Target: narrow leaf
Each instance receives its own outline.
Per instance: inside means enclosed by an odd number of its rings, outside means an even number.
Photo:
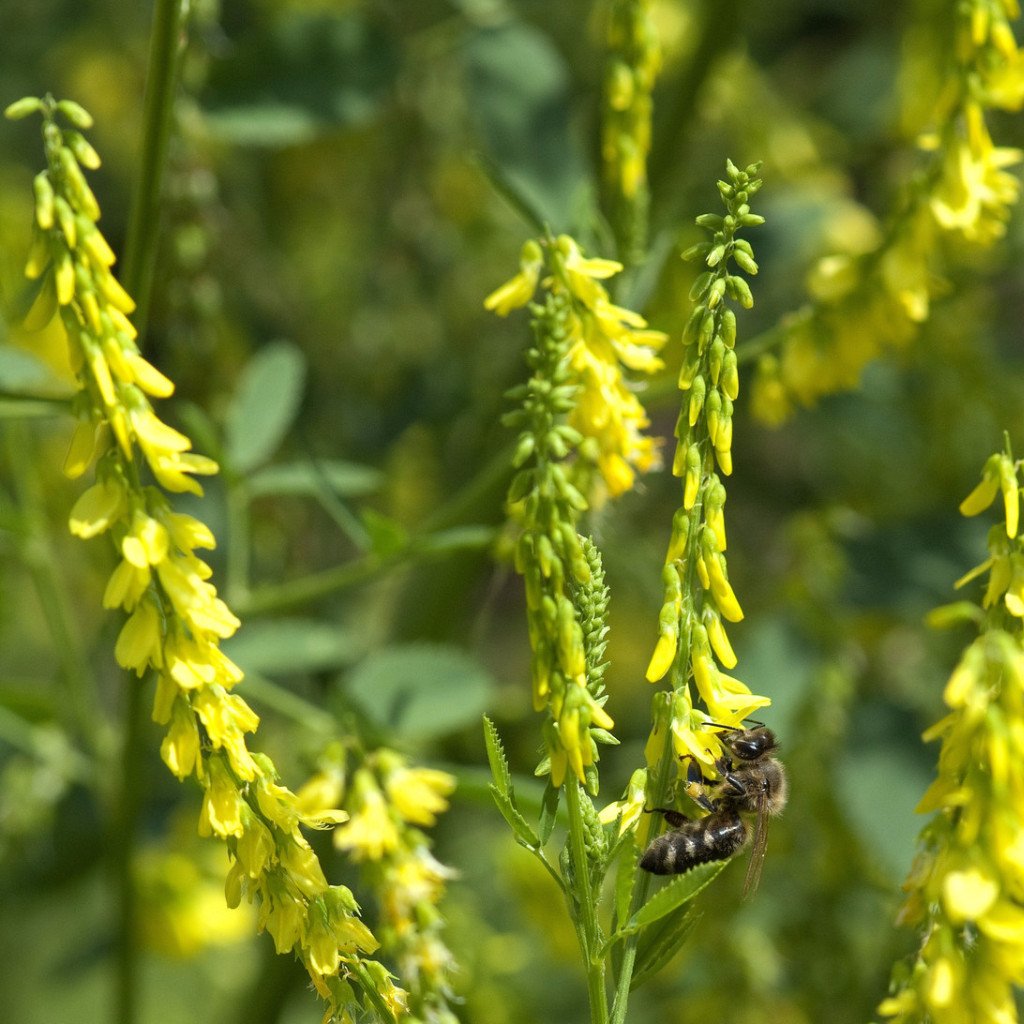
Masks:
[[[633,932],[648,925],[670,913],[699,894],[721,871],[727,862],[719,861],[696,866],[660,890],[643,906],[629,923],[628,931]]]
[[[681,950],[702,915],[689,908],[682,913],[665,917],[656,925],[646,930],[639,943],[636,961],[630,987],[631,991],[643,984],[669,963],[672,958]]]
[[[511,779],[509,767],[497,729],[488,716],[484,714],[483,719],[486,750],[494,782],[494,787],[502,797],[507,797],[511,791]]]
[[[335,494],[344,497],[360,497],[372,493],[381,486],[384,474],[372,467],[339,460],[321,460],[314,464],[310,462],[293,462],[265,467],[252,475],[249,480],[249,492],[252,497],[267,495],[285,495],[316,496],[324,485]]]
[[[492,785],[490,791],[500,812],[519,839],[528,847],[535,849],[540,848],[540,840],[532,828],[507,796],[501,793],[496,787]]]

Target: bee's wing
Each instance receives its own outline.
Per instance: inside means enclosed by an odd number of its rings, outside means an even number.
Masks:
[[[743,898],[748,900],[752,898],[758,886],[765,857],[768,834],[768,826],[769,816],[767,810],[767,795],[763,792],[757,800],[756,819],[751,854],[744,883]]]

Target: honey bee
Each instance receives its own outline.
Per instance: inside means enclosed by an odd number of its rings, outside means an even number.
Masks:
[[[756,815],[753,834],[753,848],[744,884],[744,898],[751,898],[758,885],[766,849],[768,821],[784,809],[788,794],[788,783],[782,763],[772,755],[779,747],[773,732],[758,722],[753,729],[719,726],[724,732],[721,738],[730,753],[715,760],[719,778],[711,782],[704,777],[694,760],[688,768],[686,790],[696,803],[710,813],[704,818],[692,819],[673,809],[655,807],[651,813],[661,813],[672,829],[652,841],[640,860],[640,867],[652,873],[662,875],[683,873],[700,864],[729,859],[746,845],[750,838],[749,828],[741,815],[748,813]]]

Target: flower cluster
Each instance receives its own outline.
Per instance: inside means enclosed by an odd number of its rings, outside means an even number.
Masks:
[[[348,785],[344,782],[349,772],[345,750],[337,748],[326,753],[321,771],[298,792],[300,802],[309,811],[341,805],[351,814],[349,820],[334,832],[334,844],[357,860],[369,887],[379,895],[381,953],[393,959],[409,990],[406,1020],[416,1024],[455,1024],[456,1018],[449,1006],[452,997],[451,980],[456,964],[442,937],[444,921],[438,908],[448,879],[455,873],[434,858],[424,828],[432,826],[448,806],[447,798],[455,786],[455,779],[444,771],[411,766],[403,756],[385,747],[359,757]]]
[[[726,491],[719,473],[730,476],[733,403],[738,396],[739,382],[735,350],[736,317],[728,298],[749,309],[753,301],[747,281],[729,270],[731,261],[750,275],[758,271],[749,242],[737,237],[738,230],[763,223],[763,217],[750,212],[748,201],[760,188],[756,164],[741,171],[728,161],[727,180],[717,182],[727,211],[725,216],[706,214],[696,220],[713,237],[691,248],[683,256],[702,260],[707,269],[696,279],[690,295],[696,304],[684,330],[685,351],[678,383],[685,397],[676,428],[677,445],[672,472],[683,479],[683,506],[676,512],[663,570],[664,600],[660,615],[659,638],[647,670],[648,681],[657,682],[671,670],[674,690],[660,719],[667,720],[676,754],[695,757],[709,767],[720,753],[720,743],[706,721],[735,726],[770,699],[752,694],[745,684],[721,671],[715,661],[730,670],[737,662],[722,621],[741,621],[743,613],[727,576],[724,513]],[[656,724],[647,756],[651,766],[660,761],[666,732]],[[688,680],[691,674],[707,712],[695,708]]]
[[[825,394],[857,386],[865,365],[886,350],[903,346],[915,337],[941,281],[933,268],[943,235],[983,245],[1002,237],[1011,208],[1019,198],[1020,182],[1005,169],[1023,159],[1020,149],[994,146],[985,118],[990,109],[1019,110],[1024,100],[1024,60],[1008,20],[1018,15],[1017,0],[969,0],[951,5],[943,25],[950,25],[948,72],[932,114],[935,129],[922,135],[918,143],[928,156],[928,165],[911,187],[903,209],[875,248],[863,253],[830,255],[819,262],[808,281],[813,303],[789,319],[780,332],[781,350],[762,356],[754,386],[752,408],[763,421],[776,424],[789,417],[795,404],[812,405]]]
[[[917,810],[935,815],[922,832],[918,856],[904,887],[908,895],[900,919],[923,930],[922,946],[910,964],[900,964],[894,972],[892,994],[882,1002],[878,1012],[900,1024],[927,1020],[936,1024],[1010,1024],[1018,1019],[1014,988],[1024,983],[1024,732],[1024,546],[1018,535],[1021,466],[1008,453],[993,456],[986,465],[983,481],[960,507],[969,516],[987,509],[1001,491],[1004,499],[1005,520],[989,532],[989,558],[958,584],[989,574],[980,608],[966,602],[936,611],[937,624],[967,618],[980,623],[982,633],[967,647],[946,686],[943,698],[950,712],[925,733],[925,739],[942,739],[938,775]]]
[[[550,772],[553,784],[561,786],[569,766],[582,783],[586,768],[598,760],[595,730],[609,730],[614,724],[603,708],[606,697],[596,697],[587,680],[587,647],[575,592],[591,580],[592,571],[575,525],[580,513],[587,508],[587,501],[570,479],[566,460],[583,438],[568,422],[579,388],[572,380],[570,365],[571,334],[569,297],[563,292],[549,292],[543,305],[533,305],[534,344],[526,354],[533,373],[529,381],[508,393],[521,407],[505,417],[506,424],[521,429],[514,464],[520,468],[511,485],[509,496],[511,518],[522,527],[515,549],[515,567],[525,580],[528,629],[532,652],[531,667],[534,709],[550,713],[544,728],[548,756],[540,771]]]
[[[573,239],[563,234],[560,238],[525,242],[521,253],[519,273],[488,296],[484,306],[502,316],[529,303],[540,286],[548,294],[564,298],[565,328],[570,342],[568,382],[579,387],[568,421],[584,439],[579,452],[585,458],[576,471],[588,464],[596,465],[601,483],[611,497],[616,497],[633,488],[637,473],[645,473],[659,465],[658,441],[645,434],[650,419],[626,378],[626,371],[649,375],[663,367],[656,354],[668,337],[662,332],[650,330],[641,315],[612,303],[601,281],[622,270],[622,264],[610,260],[586,257]],[[600,501],[601,494],[591,493],[591,502]]]
[[[379,964],[361,959],[379,944],[357,915],[358,907],[347,887],[329,884],[300,826],[319,828],[344,820],[343,811],[302,812],[294,794],[280,784],[271,760],[248,749],[246,736],[257,728],[258,716],[233,690],[243,673],[220,649],[220,642],[233,634],[240,624],[209,581],[211,570],[195,551],[215,547],[213,534],[201,521],[173,510],[164,491],[202,493],[195,476],[216,473],[216,462],[191,452],[190,439],[158,418],[149,399],[171,395],[174,384],[140,355],[130,319],[134,303],[111,273],[114,256],[97,226],[100,209],[81,169],[98,167],[99,158],[81,133],[92,120],[78,104],[46,98],[22,100],[8,108],[10,118],[41,113],[48,168],[35,178],[36,230],[27,270],[59,312],[80,389],[74,403],[79,420],[65,468],[70,477],[81,476],[95,461],[97,481],[80,496],[70,515],[70,530],[83,540],[107,533],[120,557],[102,596],[105,607],[128,613],[115,645],[116,661],[141,676],[151,669],[158,676],[152,718],[168,728],[160,750],[165,763],[180,780],[194,775],[204,791],[199,832],[223,839],[233,860],[226,884],[228,904],[237,907],[243,895],[258,905],[258,924],[272,935],[278,952],[295,951],[308,970],[314,986],[328,1004],[326,1021],[356,1002],[352,981],[361,987],[368,1002],[394,1016],[405,996]],[[143,483],[146,471],[156,483]]]
[[[651,14],[652,0],[613,0],[609,5],[606,37],[608,52],[605,73],[605,103],[602,130],[602,157],[607,188],[610,192],[612,220],[616,227],[622,251],[632,263],[635,254],[642,251],[645,241],[647,209],[649,202],[647,183],[647,159],[651,144],[652,90],[661,65],[661,47]]]

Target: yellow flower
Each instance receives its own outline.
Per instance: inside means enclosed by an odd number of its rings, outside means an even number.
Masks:
[[[623,799],[609,804],[601,810],[598,817],[602,824],[609,825],[618,822],[617,834],[620,836],[635,827],[642,815],[646,800],[647,770],[642,768],[634,771],[629,781]]]
[[[127,508],[127,501],[124,487],[119,480],[111,477],[105,477],[86,490],[75,503],[70,516],[70,529],[73,534],[83,539],[89,539],[106,531],[116,522],[122,519]]]
[[[507,316],[512,310],[526,305],[534,295],[544,261],[540,245],[535,240],[529,240],[523,245],[520,256],[520,270],[514,277],[490,294],[484,301],[485,308],[493,311],[500,316]]]
[[[201,835],[241,836],[243,832],[241,817],[243,799],[235,782],[221,759],[217,757],[210,757],[208,767],[208,778],[204,781],[205,791],[200,817],[199,827]]]
[[[356,774],[353,788],[354,802],[350,820],[334,831],[334,843],[338,848],[350,850],[354,859],[378,860],[398,846],[399,836],[382,794],[368,769],[361,769]]]
[[[992,875],[975,868],[961,871],[951,871],[945,875],[942,884],[943,904],[950,919],[956,923],[962,923],[966,921],[976,921],[985,915],[995,902],[999,894],[999,885]]]
[[[454,789],[456,784],[455,778],[447,772],[421,767],[415,768],[397,767],[385,776],[385,788],[393,806],[406,821],[418,825],[431,826],[435,824],[437,815],[444,812],[448,806],[446,798]]]

